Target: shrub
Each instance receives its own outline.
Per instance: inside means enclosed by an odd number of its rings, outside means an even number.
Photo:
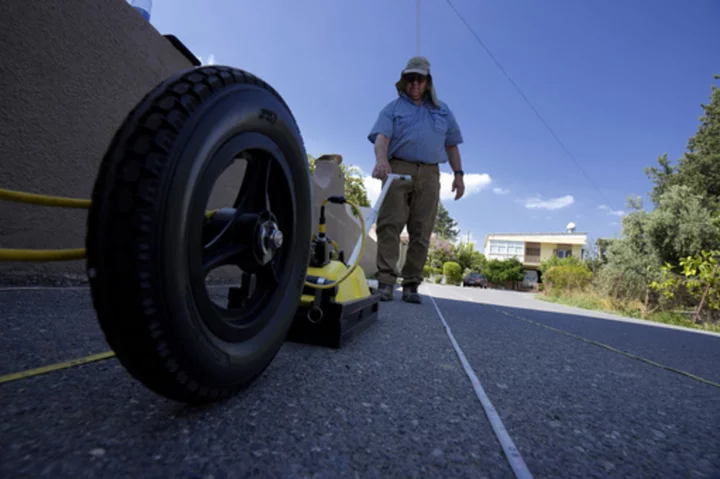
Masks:
[[[574,290],[583,290],[592,282],[592,273],[585,265],[579,264],[578,265],[556,266],[549,268],[545,274],[544,282],[546,290],[551,294],[557,294]]]
[[[462,267],[456,262],[452,261],[444,262],[443,269],[443,275],[445,276],[447,284],[459,284],[462,280]]]
[[[433,267],[429,265],[425,265],[423,268],[423,276],[424,278],[428,278],[443,274],[443,273],[442,269]]]
[[[543,261],[538,268],[543,275],[553,267],[560,266],[581,266],[585,264],[578,258],[574,256],[570,256],[565,258],[560,258],[554,254],[553,256]]]

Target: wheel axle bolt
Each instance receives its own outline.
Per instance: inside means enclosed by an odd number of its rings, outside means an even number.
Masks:
[[[281,231],[276,229],[271,233],[269,238],[271,246],[277,249],[281,247],[283,243],[283,235]]]

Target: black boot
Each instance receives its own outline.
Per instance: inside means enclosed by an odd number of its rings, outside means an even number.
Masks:
[[[381,294],[380,299],[382,301],[392,301],[394,293],[394,284],[380,283],[377,291]]]
[[[406,302],[420,304],[421,302],[421,297],[418,291],[418,284],[408,284],[403,286],[403,292],[402,299]]]

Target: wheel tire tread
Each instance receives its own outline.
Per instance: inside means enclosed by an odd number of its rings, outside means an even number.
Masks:
[[[149,225],[153,217],[161,214],[156,203],[158,186],[166,167],[166,156],[172,147],[172,139],[178,135],[193,111],[213,93],[232,85],[249,84],[265,89],[281,102],[289,114],[302,147],[302,137],[294,117],[284,100],[270,85],[251,74],[235,68],[215,66],[196,69],[173,76],[147,94],[127,116],[127,120],[114,136],[102,162],[92,194],[92,207],[89,214],[86,241],[90,281],[93,285],[92,269],[102,276],[107,268],[119,274],[96,283],[92,290],[92,302],[98,313],[99,322],[109,344],[130,374],[162,395],[187,403],[205,403],[232,396],[253,381],[262,371],[243,383],[228,387],[214,387],[202,384],[181,366],[183,362],[168,346],[168,333],[156,318],[163,311],[154,299],[158,294],[157,278],[150,268],[150,248],[152,229]],[[107,267],[113,260],[109,251],[136,251],[134,262]],[[122,300],[124,296],[108,293],[113,288],[126,288],[130,300]],[[114,221],[109,224],[107,210]]]

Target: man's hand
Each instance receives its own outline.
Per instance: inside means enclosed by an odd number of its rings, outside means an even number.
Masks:
[[[372,173],[372,177],[384,181],[387,175],[392,172],[388,159],[387,151],[388,152],[389,139],[382,134],[377,134],[374,145],[374,151],[376,160],[376,164]]]
[[[391,167],[388,160],[380,159],[376,161],[376,163],[372,173],[372,177],[377,179],[384,180],[388,174],[392,173]]]
[[[460,199],[464,194],[465,189],[464,180],[462,175],[455,175],[455,177],[452,186],[452,192],[456,192],[455,199],[456,201]]]
[[[454,145],[452,146],[447,146],[446,149],[449,161],[452,171],[460,173],[462,171],[462,167],[458,145]],[[456,192],[455,201],[459,200],[464,194],[465,188],[463,175],[454,173],[454,179],[452,185],[452,191]]]

